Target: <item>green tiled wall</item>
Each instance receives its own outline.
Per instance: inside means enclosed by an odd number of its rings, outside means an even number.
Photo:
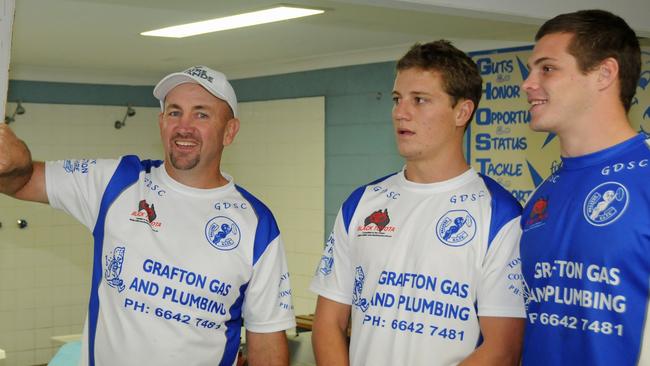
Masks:
[[[391,94],[394,76],[394,62],[381,63],[343,67],[237,80],[232,82],[241,102],[320,96],[325,96],[325,216],[324,229],[327,236],[330,231],[341,203],[353,189],[374,179],[401,168],[402,162],[396,152],[391,125]],[[103,85],[10,80],[8,101],[21,100],[28,103],[97,105],[127,105],[154,107],[159,103],[151,96],[152,86]]]

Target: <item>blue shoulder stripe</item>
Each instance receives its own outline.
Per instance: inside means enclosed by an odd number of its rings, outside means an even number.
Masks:
[[[242,317],[242,308],[245,295],[248,285],[248,281],[239,288],[239,295],[229,310],[230,319],[225,322],[226,329],[225,333],[226,339],[226,345],[219,366],[229,366],[233,365],[237,356],[240,344],[241,328],[243,324]]]
[[[258,220],[255,235],[253,253],[253,265],[255,265],[257,261],[265,251],[268,246],[273,240],[279,236],[279,229],[275,220],[271,212],[268,207],[250,193],[238,185],[235,185],[236,188],[243,197],[251,204]]]
[[[492,206],[488,244],[488,250],[493,240],[503,226],[516,217],[521,215],[522,208],[519,202],[515,199],[513,195],[491,178],[480,173],[479,175],[484,181],[486,186],[490,192],[491,196],[491,208]]]
[[[360,187],[353,191],[347,199],[343,202],[341,209],[345,228],[347,233],[349,233],[349,228],[352,218],[361,199],[364,193],[366,188],[370,185],[376,184],[389,178],[398,173],[395,172],[378,179],[365,185]]]
[[[140,172],[146,168],[150,169],[152,165],[157,167],[156,162],[146,161],[141,162],[137,156],[131,155],[123,157],[120,161],[103,194],[95,227],[93,231],[94,245],[92,280],[89,304],[88,323],[88,348],[89,366],[95,366],[94,350],[96,329],[100,304],[98,294],[98,288],[102,279],[103,248],[104,240],[106,215],[111,205],[122,193],[127,188],[138,181]]]
[[[147,174],[151,172],[152,167],[156,168],[160,167],[163,162],[162,160],[143,160],[142,162],[141,160],[142,168]]]

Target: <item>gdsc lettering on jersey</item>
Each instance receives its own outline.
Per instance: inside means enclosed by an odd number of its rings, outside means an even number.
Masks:
[[[454,204],[457,203],[462,203],[470,201],[470,202],[475,201],[486,196],[486,191],[482,190],[474,193],[466,194],[452,195],[450,198],[450,203]]]
[[[385,194],[387,198],[393,199],[397,199],[401,194],[399,192],[388,190],[390,189],[377,185],[373,187],[372,186],[372,191],[375,192],[382,194]]]
[[[480,170],[481,174],[488,175],[493,177],[506,176],[521,176],[523,172],[523,163],[514,163],[510,162],[502,163],[493,163],[491,158],[479,158],[475,160],[480,164]]]
[[[513,60],[509,60],[495,61],[489,58],[479,58],[476,62],[479,69],[481,75],[485,75],[505,73],[510,73],[514,71]]]
[[[646,168],[648,165],[648,159],[644,159],[639,161],[630,161],[626,163],[618,163],[611,165],[606,166],[601,170],[601,174],[605,176],[625,170],[632,170],[638,167],[641,168]]]
[[[162,197],[166,195],[166,191],[162,189],[159,185],[154,183],[149,177],[145,177],[144,182],[145,182],[145,186],[155,193],[157,193],[157,195]]]
[[[244,210],[248,208],[248,205],[244,202],[218,202],[214,204],[214,208],[217,210],[227,210],[231,208],[241,209],[245,209]]]
[[[530,122],[531,118],[529,111],[525,110],[507,111],[493,111],[489,108],[479,108],[476,112],[475,120],[478,125],[502,125],[523,124],[527,124]]]
[[[487,133],[478,133],[475,138],[476,144],[475,146],[477,150],[483,151],[488,150],[527,150],[527,141],[526,137],[494,137]]]

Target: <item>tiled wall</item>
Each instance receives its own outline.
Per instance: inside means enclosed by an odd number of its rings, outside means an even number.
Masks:
[[[0,195],[0,349],[7,350],[6,366],[22,366],[47,363],[58,348],[49,338],[56,335],[81,333],[83,325],[89,291],[92,251],[92,239],[89,231],[67,215],[46,205],[18,201]],[[234,175],[236,181],[259,197],[273,210],[282,232],[287,250],[297,311],[304,313],[313,311],[314,297],[306,290],[306,285],[320,257],[323,233],[324,169],[324,98],[310,98],[305,100],[245,103],[240,104],[242,126],[236,143],[226,149],[223,170]],[[136,115],[126,120],[126,126],[117,131],[112,125],[124,116],[126,107],[62,105],[23,103],[26,111],[11,127],[30,147],[35,160],[89,157],[115,157],[125,154],[136,154],[142,157],[158,159],[162,157],[157,122],[158,108],[136,107]],[[27,219],[28,228],[18,229],[16,219]],[[9,102],[8,110],[12,112],[16,105]]]
[[[233,85],[241,100],[249,101],[304,97],[321,95],[325,97],[325,235],[329,235],[339,208],[344,199],[358,186],[400,169],[402,165],[402,158],[397,154],[391,122],[392,99],[391,95],[395,73],[393,61],[373,64],[350,66],[239,80],[234,80]]]
[[[313,314],[316,296],[307,289],[321,256],[322,247],[324,212],[325,159],[324,154],[324,128],[325,122],[324,97],[309,98],[245,103],[241,109],[241,130],[233,145],[225,149],[222,170],[232,174],[237,182],[259,198],[273,211],[279,226],[287,254],[293,292],[295,314]]]
[[[92,239],[88,230],[66,214],[47,205],[18,201],[4,196],[0,196],[0,312],[0,348],[7,351],[6,366],[19,366],[47,363],[57,348],[50,338],[54,335],[81,333],[87,306],[90,281],[92,250]],[[85,106],[22,103],[27,113],[17,117],[11,127],[30,147],[34,160],[91,157],[111,157],[131,153],[153,158],[161,156],[156,108],[136,108],[136,115],[128,119],[125,127],[120,130],[114,129],[114,122],[124,116],[127,107]],[[25,229],[18,229],[16,219],[24,219],[29,223]],[[16,104],[9,103],[6,110],[13,111]]]

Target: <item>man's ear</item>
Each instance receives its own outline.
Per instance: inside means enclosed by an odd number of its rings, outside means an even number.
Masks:
[[[475,107],[473,101],[467,99],[463,99],[459,101],[454,109],[456,125],[458,127],[464,127],[468,123],[473,111]]]
[[[619,78],[619,65],[617,61],[612,57],[608,57],[602,61],[595,71],[598,73],[597,82],[600,90],[607,89],[616,82]]]
[[[223,139],[223,145],[226,146],[230,145],[234,140],[239,130],[240,126],[240,122],[238,118],[231,118],[226,124]]]

